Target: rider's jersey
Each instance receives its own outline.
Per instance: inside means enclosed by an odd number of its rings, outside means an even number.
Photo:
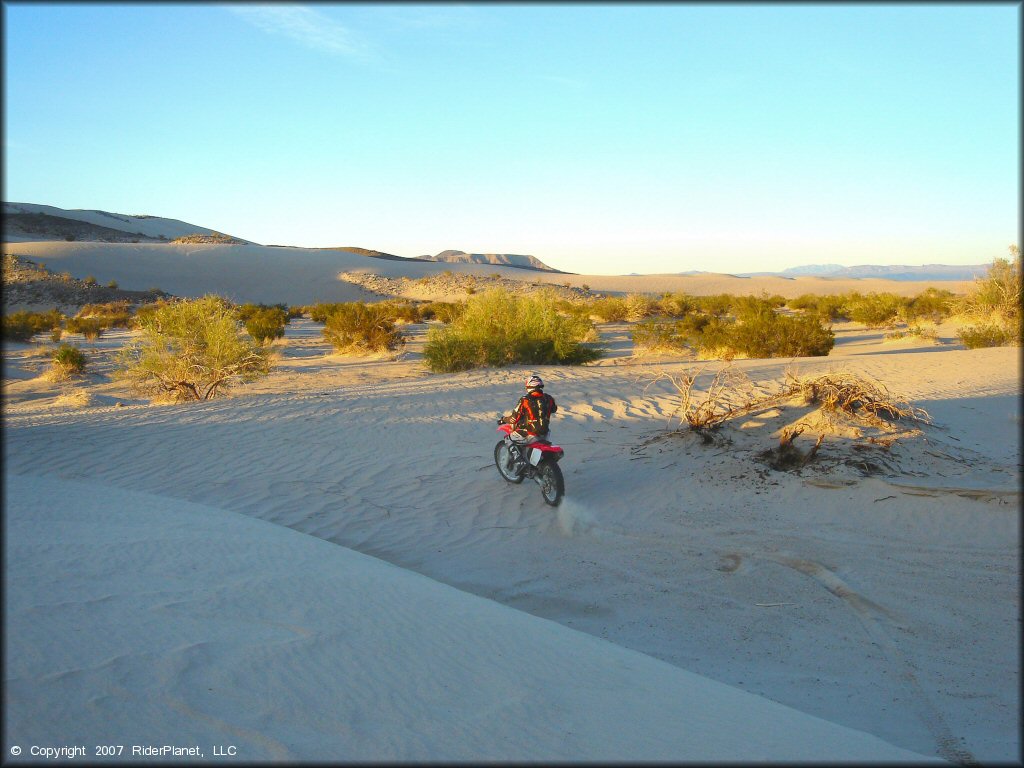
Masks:
[[[557,406],[553,397],[539,390],[532,390],[522,397],[512,413],[512,423],[517,430],[523,430],[530,435],[543,436],[547,435],[549,428],[550,415],[557,411]]]

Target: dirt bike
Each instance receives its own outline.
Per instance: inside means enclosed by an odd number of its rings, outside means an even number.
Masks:
[[[564,494],[564,479],[558,463],[565,453],[562,448],[542,438],[526,446],[516,443],[510,436],[514,427],[501,417],[497,431],[504,433],[505,437],[496,444],[494,451],[495,463],[500,474],[509,483],[517,484],[528,478],[535,480],[540,486],[542,495],[546,503],[552,506],[558,506]]]

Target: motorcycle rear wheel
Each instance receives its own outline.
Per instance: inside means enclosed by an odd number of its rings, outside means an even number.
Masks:
[[[517,484],[522,482],[524,478],[524,470],[516,471],[513,466],[514,461],[509,450],[509,447],[503,439],[496,444],[494,451],[495,463],[500,475],[509,483]]]
[[[559,506],[564,494],[564,480],[561,470],[556,462],[544,459],[537,468],[537,477],[541,487],[541,493],[546,503],[552,506]]]

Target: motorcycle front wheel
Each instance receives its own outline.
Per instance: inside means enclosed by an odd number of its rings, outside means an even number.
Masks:
[[[564,480],[561,470],[556,462],[548,460],[543,460],[538,467],[537,478],[540,484],[542,495],[546,503],[552,506],[558,506],[564,494]]]
[[[498,470],[502,477],[509,483],[518,484],[524,479],[524,474],[521,469],[518,473],[514,467],[514,460],[509,450],[509,446],[502,440],[497,443],[494,450],[495,463]]]

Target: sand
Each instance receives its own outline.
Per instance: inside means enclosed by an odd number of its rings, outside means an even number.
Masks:
[[[1016,348],[965,350],[941,327],[937,340],[894,340],[852,323],[837,325],[837,346],[828,358],[738,361],[734,364],[765,390],[794,367],[807,375],[842,366],[874,377],[931,413],[933,424],[890,448],[854,449],[851,440],[826,440],[817,461],[798,472],[775,472],[756,459],[794,415],[786,411],[756,415],[730,425],[712,445],[677,429],[678,394],[660,373],[679,375],[697,365],[684,357],[634,355],[625,323],[600,327],[612,353],[592,366],[539,368],[560,406],[553,437],[565,450],[566,499],[557,510],[543,504],[537,486],[504,484],[493,467],[494,416],[514,403],[527,369],[518,367],[435,376],[422,366],[423,325],[407,327],[413,339],[398,360],[348,358],[332,354],[312,320],[289,325],[276,372],[222,400],[192,405],[153,405],[110,380],[111,356],[131,335],[122,331],[88,344],[93,374],[70,387],[40,379],[45,358],[32,344],[4,349],[4,436],[8,733],[24,747],[118,739],[125,742],[245,746],[244,759],[472,760],[877,761],[929,758],[984,762],[1019,761],[1020,367]]]

